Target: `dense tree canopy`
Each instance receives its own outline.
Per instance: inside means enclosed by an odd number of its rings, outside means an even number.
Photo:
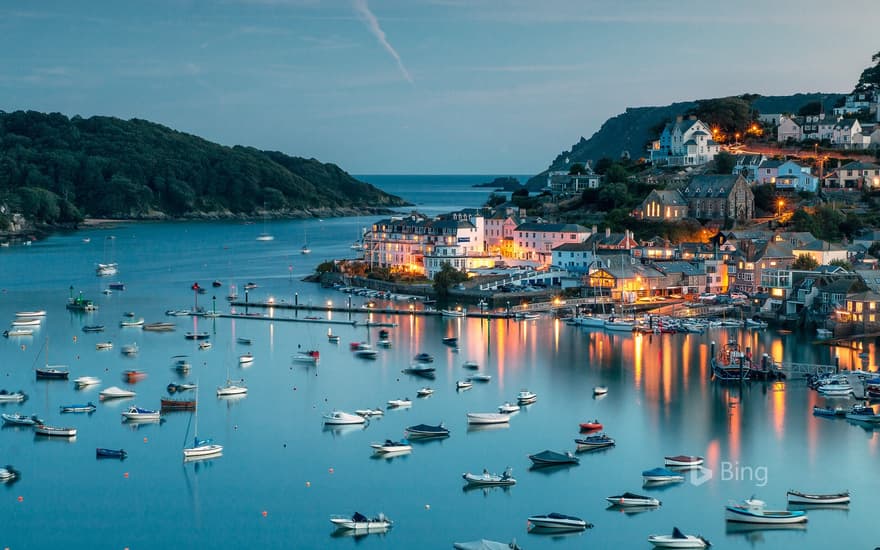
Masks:
[[[792,269],[799,270],[811,270],[815,269],[819,265],[817,260],[812,256],[808,254],[802,254],[797,256],[797,257],[792,265]]]
[[[880,89],[880,51],[872,55],[871,61],[875,64],[874,65],[863,70],[858,81],[854,91],[858,92],[873,91]]]
[[[698,101],[697,106],[691,110],[688,114],[696,115],[698,119],[715,128],[719,128],[723,133],[730,134],[737,132],[743,132],[749,125],[754,118],[754,113],[749,99],[744,97],[727,97],[725,98],[708,99]]]

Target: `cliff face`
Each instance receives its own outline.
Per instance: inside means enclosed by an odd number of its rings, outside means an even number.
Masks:
[[[551,163],[547,170],[535,176],[528,181],[527,186],[532,191],[542,188],[546,185],[546,171],[567,170],[571,163],[595,162],[604,157],[616,159],[626,152],[634,159],[644,156],[646,147],[649,142],[659,137],[656,128],[680,115],[683,115],[697,106],[697,101],[687,101],[661,106],[627,108],[625,112],[609,119],[588,139],[582,138],[568,150],[561,152]],[[813,101],[822,101],[828,113],[842,94],[830,93],[812,93],[787,96],[762,96],[754,99],[751,106],[760,113],[794,113],[804,105]]]

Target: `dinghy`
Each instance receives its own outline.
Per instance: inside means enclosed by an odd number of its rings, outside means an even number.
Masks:
[[[615,440],[603,433],[580,438],[574,440],[577,446],[577,451],[587,451],[600,449],[610,447],[616,444]]]
[[[643,480],[647,483],[680,482],[684,480],[684,475],[666,468],[660,467],[648,470],[642,472]]]
[[[340,529],[373,532],[377,532],[384,531],[392,527],[393,522],[382,513],[373,518],[369,518],[357,512],[353,516],[349,517],[343,516],[331,516],[330,521]]]
[[[79,404],[65,405],[60,407],[60,413],[91,413],[95,411],[97,407],[93,403],[89,402],[86,404]]]
[[[849,491],[844,491],[840,493],[828,494],[812,494],[804,493],[792,490],[787,491],[787,499],[789,504],[814,504],[818,505],[831,504],[850,504],[850,495]]]
[[[370,444],[376,454],[395,453],[400,453],[407,452],[412,450],[412,446],[404,440],[405,441],[399,441],[385,440],[385,443],[378,443]]]
[[[375,409],[361,409],[355,410],[355,414],[363,417],[378,416],[384,415],[384,410],[377,408]]]
[[[467,413],[467,420],[468,424],[476,425],[497,424],[502,424],[509,423],[511,415],[502,413]]]
[[[661,501],[653,497],[627,492],[623,493],[623,494],[606,497],[606,500],[613,505],[621,507],[638,507],[659,506],[661,505]]]
[[[352,414],[337,410],[323,415],[324,420],[324,424],[331,425],[341,425],[364,424],[367,420],[360,415]]]
[[[668,456],[664,457],[665,461],[665,466],[670,467],[694,467],[702,465],[704,461],[704,458],[699,456],[676,455],[674,456]]]
[[[579,464],[579,459],[570,452],[560,453],[550,450],[547,450],[528,456],[535,466],[551,466],[556,465]]]
[[[0,417],[3,419],[4,423],[12,425],[26,425],[31,426],[44,423],[38,416],[34,415],[29,416],[16,413],[3,413]]]
[[[501,475],[493,474],[484,469],[483,474],[476,474],[466,473],[462,474],[463,479],[471,486],[509,486],[513,485],[517,482],[512,476],[512,469],[508,467]]]
[[[572,531],[581,531],[593,526],[583,519],[553,512],[549,514],[532,516],[528,518],[528,524],[535,528],[543,530],[559,532]]]
[[[108,458],[125,459],[127,456],[127,452],[122,449],[116,449],[96,448],[96,458]]]
[[[803,511],[775,510],[767,510],[765,502],[754,498],[746,499],[740,503],[731,503],[726,506],[725,511],[725,521],[769,525],[775,525],[807,522],[807,513]]]
[[[590,431],[601,430],[604,426],[596,419],[594,420],[582,423],[579,426],[581,431]]]
[[[709,541],[698,535],[687,535],[683,533],[675,526],[671,535],[649,535],[648,540],[654,546],[660,548],[706,548],[710,546]]]

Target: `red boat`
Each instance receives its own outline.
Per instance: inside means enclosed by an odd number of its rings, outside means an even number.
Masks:
[[[123,372],[123,378],[129,383],[134,383],[143,379],[148,375],[144,371],[136,370],[127,370]]]
[[[580,431],[591,431],[600,430],[604,427],[598,420],[594,420],[580,424]]]
[[[169,398],[161,398],[161,408],[163,411],[186,410],[196,410],[196,400],[173,399]]]

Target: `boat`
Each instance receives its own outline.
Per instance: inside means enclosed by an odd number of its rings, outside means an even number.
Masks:
[[[833,331],[825,328],[817,328],[816,331],[817,338],[822,339],[828,339],[832,337],[833,335]]]
[[[373,518],[369,518],[357,512],[350,517],[336,515],[330,517],[330,521],[339,529],[360,531],[370,532],[385,531],[393,526],[393,522],[382,513]]]
[[[200,350],[207,350],[211,348],[213,344],[209,341],[201,341],[198,346]]]
[[[583,519],[554,512],[549,514],[530,516],[527,521],[531,526],[545,530],[551,530],[556,532],[569,531],[581,531],[593,526]]]
[[[152,323],[147,323],[142,326],[142,330],[146,331],[161,332],[167,332],[176,330],[176,324],[171,322],[156,322]]]
[[[132,406],[126,411],[121,413],[123,419],[134,422],[141,421],[156,421],[161,420],[160,411],[137,407],[138,406]]]
[[[512,404],[506,401],[504,404],[498,407],[499,412],[509,414],[517,412],[520,410],[520,405]]]
[[[422,352],[418,354],[414,357],[415,362],[428,363],[434,362],[434,357],[427,353]]]
[[[846,416],[847,412],[843,407],[826,408],[817,406],[813,406],[813,415],[820,416],[832,417],[841,416]]]
[[[872,407],[865,405],[857,405],[852,405],[852,407],[845,415],[847,419],[875,424],[880,423],[880,414],[877,414]]]
[[[0,482],[10,482],[15,480],[20,477],[20,472],[10,465],[6,465],[6,466],[0,469]]]
[[[593,389],[593,394],[596,395],[604,395],[608,393],[608,388],[605,386],[595,386]]]
[[[195,340],[199,340],[208,339],[210,336],[208,332],[185,332],[185,339]]]
[[[547,466],[573,464],[579,464],[579,459],[570,452],[561,453],[549,450],[544,450],[544,451],[528,456],[535,466]]]
[[[47,365],[46,367],[39,367],[35,369],[36,377],[38,379],[63,379],[65,380],[69,378],[69,369],[60,366],[52,367]]]
[[[376,359],[378,355],[378,351],[374,349],[368,344],[360,343],[357,348],[354,352],[355,356],[365,359]]]
[[[125,284],[121,282],[112,282],[110,283],[109,283],[108,287],[113,290],[117,290],[121,291],[125,290]]]
[[[485,374],[477,374],[468,377],[468,381],[475,382],[487,382],[491,381],[491,375]]]
[[[239,357],[239,364],[244,365],[253,363],[254,359],[253,355],[251,352],[247,352],[249,353],[244,354]]]
[[[679,455],[664,457],[666,467],[694,467],[702,465],[704,462],[704,458],[699,456]]]
[[[462,364],[462,368],[470,369],[472,370],[476,370],[479,368],[479,364],[475,361],[470,360],[466,361]]]
[[[218,280],[214,280],[212,283],[212,287],[217,288],[222,286],[222,282]]]
[[[135,342],[131,344],[127,344],[122,346],[121,351],[122,354],[128,356],[133,356],[137,354],[139,350],[138,346]]]
[[[687,535],[683,533],[675,526],[671,535],[649,535],[648,540],[654,547],[663,548],[706,548],[711,545],[709,541],[699,535]]]
[[[123,389],[116,386],[112,386],[103,390],[99,394],[99,398],[102,400],[106,400],[120,398],[130,398],[136,396],[136,393],[132,391]]]
[[[597,419],[579,424],[580,431],[591,431],[602,430],[603,426]]]
[[[787,491],[787,500],[789,504],[812,504],[816,505],[835,504],[850,504],[850,492],[846,491],[830,494],[810,494],[791,490]]]
[[[144,370],[130,369],[127,370],[123,371],[122,375],[126,382],[130,384],[133,384],[146,378],[147,374]]]
[[[107,341],[109,342],[102,342],[96,343],[95,348],[96,350],[100,351],[109,350],[113,348],[113,346],[112,342]]]
[[[500,424],[510,423],[510,415],[502,413],[467,413],[467,423],[475,425]]]
[[[165,387],[169,394],[172,394],[177,392],[181,392],[189,390],[196,389],[196,384],[180,384],[170,383]]]
[[[361,409],[355,410],[355,414],[364,417],[376,416],[380,416],[384,415],[384,410],[378,408],[375,409]]]
[[[517,545],[515,541],[511,541],[510,543],[505,543],[484,539],[479,540],[453,543],[453,548],[457,550],[522,550],[522,548]]]
[[[301,351],[296,353],[291,359],[295,362],[310,364],[317,364],[319,360],[320,356],[319,351],[315,350],[311,350],[307,351]]]
[[[409,439],[422,439],[448,437],[450,435],[450,431],[441,424],[436,426],[421,424],[407,427],[405,431]]]
[[[751,359],[750,355],[740,350],[737,342],[732,340],[716,354],[714,341],[711,345],[710,362],[714,378],[721,382],[727,382],[734,381],[738,382],[748,380],[751,372]]]
[[[527,390],[523,390],[518,393],[517,398],[518,405],[522,405],[534,403],[537,399],[537,394]]]
[[[17,328],[10,330],[6,330],[2,333],[4,337],[11,337],[32,336],[35,330],[28,328]]]
[[[160,401],[161,412],[169,411],[196,410],[197,408],[197,399],[178,399],[162,397]]]
[[[456,382],[456,388],[459,390],[465,390],[469,389],[473,387],[473,383],[469,381],[464,380],[460,380]]]
[[[384,443],[378,443],[370,444],[376,454],[395,453],[401,453],[411,451],[412,447],[409,443],[404,440],[402,441],[394,441],[386,439]]]
[[[632,332],[635,326],[632,321],[628,321],[611,318],[604,321],[604,326],[605,330],[609,331],[618,332]]]
[[[244,289],[246,290],[250,290],[254,289],[259,287],[258,286],[257,284],[252,282],[249,282],[244,285]]]
[[[10,326],[17,327],[33,327],[41,325],[41,319],[37,318],[20,318],[12,321]]]
[[[366,421],[365,417],[356,414],[352,414],[336,410],[323,415],[325,425],[343,425],[364,424]]]
[[[118,263],[98,263],[96,266],[96,276],[110,276],[118,274]]]
[[[144,318],[140,318],[135,320],[126,320],[120,321],[120,327],[124,328],[129,327],[140,327],[144,325]]]
[[[616,444],[615,440],[604,434],[599,434],[595,435],[591,435],[583,438],[578,438],[574,440],[577,446],[577,451],[587,451],[610,447]]]
[[[31,415],[29,416],[17,413],[2,413],[0,417],[6,424],[15,425],[26,425],[31,426],[44,423],[37,415]]]
[[[304,231],[304,243],[301,248],[300,251],[301,254],[306,255],[310,254],[312,251],[308,243],[308,240],[307,231]]]
[[[331,343],[338,344],[342,338],[338,335],[336,335],[328,333],[328,341]]]
[[[647,483],[654,483],[677,482],[684,481],[684,477],[681,473],[661,467],[643,471],[642,473],[643,479]]]
[[[467,315],[464,311],[457,309],[455,310],[443,309],[440,311],[442,317],[451,318],[463,318]]]
[[[606,497],[607,502],[619,507],[655,507],[661,505],[661,501],[653,497],[627,492],[623,493],[623,494]]]
[[[125,459],[127,456],[127,452],[122,449],[118,449],[96,448],[96,458],[108,458]]]
[[[25,318],[42,317],[46,316],[46,310],[34,310],[32,311],[20,311],[15,313],[15,316],[21,318]]]
[[[455,346],[458,344],[458,338],[456,337],[442,337],[442,342],[444,345]]]
[[[726,506],[725,517],[726,521],[770,525],[789,524],[806,522],[808,518],[806,512],[802,511],[776,510],[766,510],[766,503],[753,497],[738,503],[731,503]]]
[[[79,404],[65,405],[60,407],[60,413],[91,413],[95,411],[97,407],[93,403],[89,402],[85,404]]]
[[[244,345],[251,345],[252,343],[252,339],[248,338],[241,337],[237,338],[237,343]]]
[[[436,368],[428,364],[422,363],[413,363],[408,367],[402,370],[403,373],[432,378]]]
[[[244,379],[234,381],[227,378],[226,385],[217,387],[217,396],[219,397],[223,396],[242,395],[247,394],[248,389],[244,384]]]
[[[510,486],[516,484],[516,479],[512,477],[512,469],[508,467],[501,475],[489,473],[488,470],[484,470],[482,474],[463,473],[462,477],[468,485],[475,486]]]
[[[417,396],[420,397],[426,397],[432,395],[434,391],[432,388],[428,387],[424,387],[418,390],[417,391]]]
[[[408,398],[388,400],[387,404],[388,408],[393,408],[410,407],[412,404],[411,400],[407,397]]]
[[[82,331],[87,333],[102,332],[106,329],[104,325],[86,325],[82,327]]]
[[[256,239],[258,241],[272,241],[274,240],[274,236],[268,233],[260,233]]]
[[[90,300],[83,298],[81,295],[77,297],[70,297],[67,302],[66,308],[72,311],[85,312],[90,312],[98,309],[96,305]]]
[[[222,454],[223,446],[216,444],[210,439],[199,439],[198,432],[198,411],[195,407],[193,415],[195,420],[194,425],[194,434],[193,445],[190,447],[184,447],[183,452],[184,460],[194,460],[214,457],[218,457]]]
[[[191,364],[188,360],[188,355],[176,355],[172,357],[173,362],[172,364],[172,368],[182,375],[185,375],[190,372],[191,368]]]
[[[60,427],[50,426],[43,424],[37,424],[34,429],[36,434],[45,436],[66,437],[75,437],[77,433],[77,429],[72,427]]]
[[[27,394],[20,390],[16,392],[9,392],[4,389],[0,391],[0,403],[15,402],[21,402],[27,399]]]
[[[745,319],[744,325],[746,328],[763,329],[767,328],[769,324],[764,321],[757,319]]]

